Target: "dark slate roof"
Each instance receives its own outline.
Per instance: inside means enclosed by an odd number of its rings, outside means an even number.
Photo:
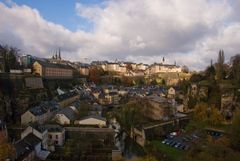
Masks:
[[[33,115],[38,116],[45,114],[48,110],[52,112],[53,111],[55,111],[59,109],[60,108],[58,103],[54,101],[44,101],[46,102],[42,102],[39,106],[36,106],[28,110],[33,114]]]
[[[77,101],[76,101],[71,105],[77,108],[78,109],[79,109],[81,104],[79,100]]]
[[[94,118],[99,120],[106,121],[106,118],[96,115],[89,115],[91,116],[84,117],[79,120],[83,120],[91,118]]]
[[[33,151],[34,151],[34,147],[42,141],[34,135],[35,134],[31,134],[33,133],[29,134],[24,138],[20,140],[14,145],[16,150],[16,154],[18,159],[16,160],[20,160],[27,156],[29,154]]]
[[[48,132],[61,132],[65,129],[61,126],[56,124],[47,124],[46,123],[45,128],[48,129]]]
[[[33,115],[38,116],[45,114],[47,111],[47,109],[40,106],[36,106],[28,110],[33,114]]]
[[[38,63],[45,67],[58,68],[73,69],[71,66],[63,64],[51,63],[50,62],[37,60]]]
[[[47,130],[45,126],[44,125],[36,124],[38,123],[34,123],[30,125],[31,127],[41,133],[45,132]]]
[[[75,120],[76,118],[76,114],[72,108],[71,107],[68,107],[64,108],[56,114],[64,114],[67,118],[71,120]]]
[[[29,154],[33,151],[34,151],[34,149],[31,145],[27,144],[24,140],[21,140],[19,141],[15,144],[16,154],[17,159],[20,160],[27,156]]]
[[[68,92],[61,95],[58,95],[57,98],[58,101],[63,101],[64,100],[75,96],[79,94],[75,91],[71,91],[73,92]]]
[[[23,139],[25,142],[32,146],[35,146],[41,142],[41,139],[40,139],[33,134],[31,134],[33,133],[29,134],[24,138]]]

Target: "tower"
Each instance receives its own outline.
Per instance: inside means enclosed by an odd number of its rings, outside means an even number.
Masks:
[[[61,60],[61,52],[59,47],[58,55],[58,59]]]

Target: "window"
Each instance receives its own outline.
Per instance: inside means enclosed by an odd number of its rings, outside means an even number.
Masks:
[[[58,135],[56,135],[56,139],[58,139]]]
[[[50,133],[49,135],[49,139],[52,139],[52,135]]]

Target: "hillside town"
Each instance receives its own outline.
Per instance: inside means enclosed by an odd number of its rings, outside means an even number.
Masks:
[[[240,161],[240,54],[239,50],[240,42],[240,0],[59,0],[0,0],[0,161]]]
[[[94,61],[89,64],[69,61],[62,59],[60,50],[50,58],[40,58],[29,55],[21,55],[12,49],[1,45],[0,59],[1,63],[0,84],[0,102],[1,155],[1,159],[30,161],[35,160],[55,161],[60,160],[76,160],[92,161],[97,160],[111,161],[130,160],[137,157],[143,157],[151,159],[176,160],[186,159],[191,161],[191,156],[200,144],[210,148],[219,144],[235,155],[227,157],[234,157],[240,155],[235,150],[231,150],[231,146],[239,146],[238,138],[231,141],[232,137],[239,137],[239,128],[235,129],[239,124],[239,100],[240,96],[239,83],[239,55],[233,57],[231,65],[224,64],[224,50],[219,51],[219,61],[214,64],[213,61],[203,72],[192,72],[185,66],[164,64],[164,58],[158,62],[150,65],[141,63],[123,62]],[[210,156],[215,155],[202,149],[202,153]],[[216,156],[222,152],[216,151]],[[234,131],[230,136],[229,130]]]

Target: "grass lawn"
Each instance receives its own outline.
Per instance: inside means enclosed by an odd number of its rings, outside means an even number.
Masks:
[[[160,151],[167,155],[168,159],[169,158],[173,161],[177,161],[181,159],[181,158],[184,154],[185,152],[186,154],[186,151],[180,150],[169,146],[161,143],[161,141],[153,141],[151,142],[154,147],[155,147]]]

